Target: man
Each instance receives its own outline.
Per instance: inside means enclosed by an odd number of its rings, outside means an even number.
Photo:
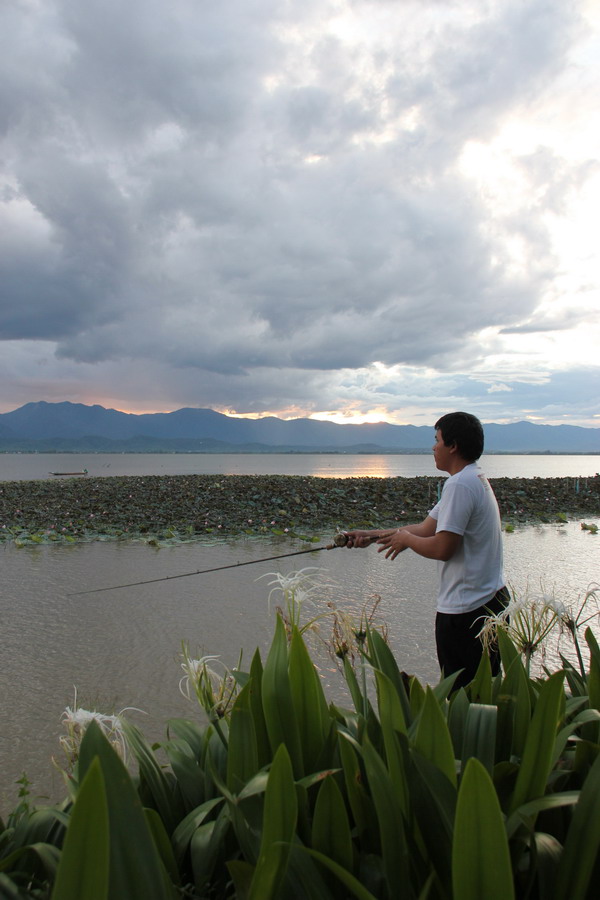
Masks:
[[[483,624],[482,617],[499,612],[508,601],[503,574],[503,558],[500,517],[496,498],[487,479],[476,462],[483,452],[484,440],[482,424],[475,416],[461,411],[444,415],[437,423],[433,452],[437,468],[449,473],[439,501],[423,522],[398,529],[348,532],[348,547],[365,547],[376,541],[387,558],[394,560],[407,547],[425,558],[439,561],[440,575],[435,634],[439,665],[444,676],[461,670],[453,689],[466,685],[474,678],[484,648],[477,636]],[[491,650],[490,655],[493,675],[499,673],[500,663],[498,650]]]

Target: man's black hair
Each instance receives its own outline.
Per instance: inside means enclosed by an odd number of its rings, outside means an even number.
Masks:
[[[453,412],[443,416],[435,423],[435,429],[440,431],[443,441],[446,446],[456,445],[457,450],[462,459],[473,462],[482,455],[484,447],[484,437],[483,428],[478,418],[471,414],[464,412]]]

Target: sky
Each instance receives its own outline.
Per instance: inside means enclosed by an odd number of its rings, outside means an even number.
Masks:
[[[379,421],[430,426],[443,412],[464,408],[489,423],[521,421],[600,427],[600,260],[597,235],[600,187],[600,3],[589,0],[126,0],[0,0],[0,413],[33,401],[93,403],[134,413],[208,407],[230,415],[326,418],[344,422]]]

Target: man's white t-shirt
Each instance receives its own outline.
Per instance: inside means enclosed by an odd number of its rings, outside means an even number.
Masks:
[[[501,526],[498,505],[492,489],[481,469],[475,462],[446,479],[440,499],[429,515],[437,521],[436,532],[446,531],[461,535],[463,539],[456,553],[447,561],[440,562],[440,584],[437,607],[439,612],[455,614],[470,612],[485,604],[504,586]]]

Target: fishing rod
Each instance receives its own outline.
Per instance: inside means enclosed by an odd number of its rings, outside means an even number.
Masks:
[[[78,596],[114,590],[166,581],[198,575],[270,561],[325,550],[329,550],[346,546],[349,537],[346,533],[340,532],[334,536],[332,542],[326,545],[307,549],[244,562],[239,562],[196,571],[183,573],[108,587],[104,587],[71,593],[67,596]]]

